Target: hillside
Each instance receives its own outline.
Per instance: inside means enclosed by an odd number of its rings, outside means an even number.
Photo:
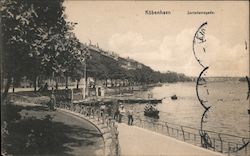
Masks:
[[[118,55],[113,52],[108,52],[104,51],[97,47],[92,45],[88,47],[90,52],[91,57],[87,62],[87,75],[91,77],[94,77],[98,79],[126,79],[130,81],[144,83],[170,82],[187,81],[191,81],[191,79],[183,74],[181,74],[173,72],[162,73],[153,70],[149,67],[132,59],[119,57]]]

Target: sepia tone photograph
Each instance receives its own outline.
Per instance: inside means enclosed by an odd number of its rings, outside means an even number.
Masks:
[[[0,0],[0,18],[1,112],[1,155],[6,156],[24,155],[23,156],[159,156],[250,156],[250,124],[249,35],[249,1],[118,1],[52,0]]]

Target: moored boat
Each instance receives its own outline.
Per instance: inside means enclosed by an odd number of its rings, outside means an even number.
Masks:
[[[145,110],[144,113],[145,116],[159,116],[159,111],[157,110]]]
[[[144,110],[144,115],[147,116],[151,117],[155,117],[159,118],[159,112],[155,106],[151,105],[147,105]]]
[[[177,100],[177,96],[176,95],[172,95],[174,96],[171,96],[172,101],[173,100]]]

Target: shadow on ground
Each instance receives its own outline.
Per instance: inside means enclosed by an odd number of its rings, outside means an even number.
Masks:
[[[7,154],[18,155],[74,155],[73,149],[77,147],[87,147],[96,144],[96,140],[92,138],[98,138],[102,136],[94,130],[90,130],[85,128],[81,126],[69,124],[63,122],[53,121],[53,118],[50,112],[45,107],[37,106],[21,107],[23,106],[13,106],[12,104],[11,108],[5,109],[5,111],[11,111],[5,113],[7,121],[7,128],[8,134],[5,136],[4,141]],[[33,115],[24,118],[17,112],[24,111],[22,110],[31,111],[44,111],[44,117],[40,118]],[[87,151],[92,153],[88,153],[88,155],[95,155],[94,151]]]

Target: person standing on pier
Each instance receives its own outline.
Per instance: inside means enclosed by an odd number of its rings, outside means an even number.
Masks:
[[[133,110],[133,106],[131,106],[128,111],[128,125],[133,125],[133,115],[134,111]]]
[[[119,118],[118,122],[121,123],[122,122],[122,118],[125,114],[126,113],[125,109],[123,105],[121,105],[119,109]]]

